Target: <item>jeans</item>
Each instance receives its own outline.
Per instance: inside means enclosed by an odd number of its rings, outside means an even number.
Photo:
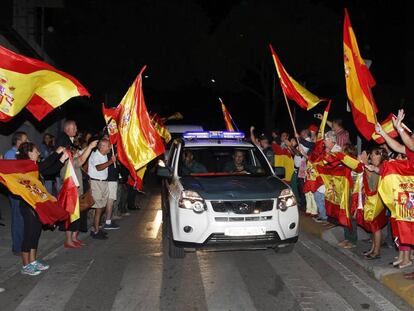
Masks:
[[[319,218],[320,218],[324,220],[328,219],[327,218],[325,206],[325,194],[318,191],[317,190],[314,194],[314,198],[316,202],[317,208],[318,206]]]
[[[357,224],[355,219],[351,217],[351,221],[352,227],[350,230],[348,227],[344,227],[344,238],[350,242],[354,244],[357,242]]]
[[[22,246],[24,234],[24,222],[23,217],[20,210],[20,200],[13,196],[9,195],[10,206],[11,210],[11,225],[12,247],[12,251],[15,253],[20,253],[22,250]]]
[[[45,180],[44,183],[44,185],[49,194],[56,196],[54,195],[56,195],[53,190],[53,180]]]

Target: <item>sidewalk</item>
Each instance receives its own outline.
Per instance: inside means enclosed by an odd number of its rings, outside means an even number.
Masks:
[[[394,248],[384,247],[381,248],[381,258],[373,260],[366,260],[362,253],[370,248],[369,235],[362,229],[358,227],[358,240],[357,247],[352,249],[343,249],[337,245],[344,239],[344,233],[343,228],[339,226],[333,227],[320,224],[313,221],[311,217],[307,217],[301,211],[300,216],[300,228],[306,232],[315,235],[328,243],[350,258],[383,284],[389,288],[408,303],[414,307],[414,281],[404,279],[402,274],[414,271],[414,265],[405,269],[401,269],[393,268],[391,264],[395,259],[393,258],[399,254]]]
[[[0,222],[6,226],[0,226],[0,283],[2,283],[15,274],[19,272],[22,264],[20,256],[14,255],[11,250],[11,231],[10,226],[11,222],[10,217],[10,211],[9,202],[7,196],[0,192],[0,206],[2,218]],[[52,257],[57,253],[57,251],[63,248],[64,239],[64,233],[57,230],[53,231],[42,231],[41,237],[39,243],[38,256],[39,258]],[[87,234],[81,233],[79,238],[83,239]]]

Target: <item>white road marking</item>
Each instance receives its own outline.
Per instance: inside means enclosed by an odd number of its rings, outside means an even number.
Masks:
[[[241,311],[245,310],[252,311],[256,310],[253,302],[237,267],[229,257],[229,253],[212,253],[204,254],[201,252],[197,252],[197,257],[199,264],[206,302],[209,310],[213,311],[220,310],[236,310]]]
[[[342,310],[354,310],[337,292],[328,285],[314,269],[310,267],[304,259],[300,255],[293,251],[290,255],[278,254],[267,254],[266,258],[269,263],[277,274],[281,277],[284,283],[297,300],[302,310],[333,310],[337,311]]]
[[[144,232],[142,232],[141,236],[144,238],[156,239],[158,235],[162,222],[162,210],[158,210],[155,217],[152,222],[147,222],[145,228]]]
[[[86,262],[58,264],[54,265],[47,271],[43,272],[45,275],[30,292],[18,306],[15,310],[18,311],[34,310],[39,311],[46,311],[53,310],[55,311],[64,310],[67,303],[68,302],[84,276],[91,266],[94,260]]]
[[[300,239],[300,241],[305,247],[311,251],[328,264],[337,272],[351,285],[371,300],[377,305],[380,310],[387,311],[398,311],[399,309],[387,299],[366,283],[359,277],[344,265],[333,257],[327,253],[322,251],[321,248],[311,241],[309,240],[304,241]]]
[[[160,310],[160,298],[162,279],[163,268],[162,257],[144,257],[130,262],[127,266],[125,270],[120,284],[120,288],[115,298],[111,309],[115,311],[143,310]]]

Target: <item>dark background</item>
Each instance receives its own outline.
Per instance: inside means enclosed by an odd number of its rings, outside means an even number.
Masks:
[[[348,8],[362,56],[373,61],[371,71],[378,84],[373,91],[379,110],[378,120],[402,107],[408,110],[407,124],[412,127],[412,86],[413,53],[411,41],[414,31],[409,1],[344,1],[314,0],[267,1],[167,0],[72,0],[66,1],[64,9],[45,9],[45,47],[48,54],[56,61],[57,67],[75,76],[93,94],[89,100],[74,100],[64,106],[65,114],[77,121],[81,129],[95,130],[104,126],[99,107],[103,101],[110,106],[117,105],[143,65],[147,65],[143,86],[148,109],[164,116],[179,110],[184,116],[183,123],[203,125],[206,129],[223,129],[224,125],[218,98],[222,98],[240,129],[245,130],[251,125],[264,130],[276,128],[292,130],[267,43],[272,44],[289,74],[318,96],[332,98],[331,117],[341,117],[350,131],[355,135],[351,114],[346,111],[346,97],[343,64],[342,38],[344,7]],[[308,112],[291,103],[299,129],[312,122],[314,113],[323,111],[325,103]]]

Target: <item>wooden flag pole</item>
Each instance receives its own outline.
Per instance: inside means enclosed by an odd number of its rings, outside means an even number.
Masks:
[[[291,121],[294,131],[294,134],[296,139],[298,143],[299,145],[299,142],[297,138],[296,138],[297,132],[295,124],[293,118],[289,104],[285,93],[282,87],[282,92],[284,96],[284,97],[287,107]]]

